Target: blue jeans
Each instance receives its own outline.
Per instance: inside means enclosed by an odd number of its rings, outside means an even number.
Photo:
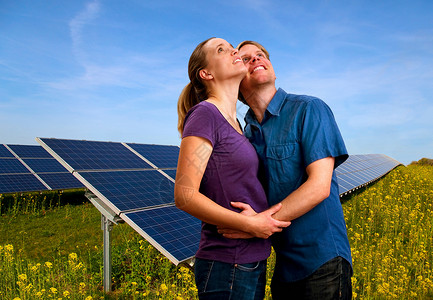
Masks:
[[[349,262],[341,257],[337,257],[332,259],[324,264],[312,274],[306,278],[302,280],[294,282],[282,282],[273,278],[271,285],[272,298],[278,300],[282,299],[287,300],[287,299],[330,300],[338,299],[339,300],[348,300],[352,298],[352,288],[351,284],[352,268]]]
[[[266,260],[245,264],[233,264],[196,258],[195,265],[195,279],[198,291],[199,299],[213,300],[230,299],[236,300],[241,299],[249,300],[258,299],[263,299],[265,294],[266,276]]]

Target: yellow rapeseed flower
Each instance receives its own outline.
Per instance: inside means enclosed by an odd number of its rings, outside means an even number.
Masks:
[[[32,285],[31,283],[27,285],[24,289],[26,292],[30,292],[33,288],[33,283]]]
[[[52,268],[53,264],[52,263],[47,261],[46,263],[45,261],[45,266],[50,269]]]
[[[32,266],[31,265],[30,269],[32,272],[36,272],[38,270],[38,266],[36,265]]]
[[[162,294],[165,294],[167,292],[168,288],[166,285],[166,283],[165,285],[164,283],[160,285],[160,288],[162,292]]]
[[[22,274],[18,275],[18,278],[19,280],[24,282],[27,281],[27,275],[25,274]]]

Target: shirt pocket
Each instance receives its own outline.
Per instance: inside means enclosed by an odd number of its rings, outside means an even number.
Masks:
[[[296,180],[296,174],[298,171],[297,165],[298,166],[300,162],[299,153],[299,145],[296,143],[289,143],[280,145],[268,146],[266,152],[266,158],[268,166],[268,174],[270,180],[274,182],[281,183],[288,183]]]

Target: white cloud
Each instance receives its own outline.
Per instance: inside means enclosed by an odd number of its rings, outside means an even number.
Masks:
[[[88,23],[97,18],[98,14],[100,10],[100,5],[98,0],[87,3],[85,9],[73,18],[69,23],[70,31],[73,47],[73,51],[78,61],[82,61],[84,58],[84,53],[82,50],[82,37],[84,28]]]

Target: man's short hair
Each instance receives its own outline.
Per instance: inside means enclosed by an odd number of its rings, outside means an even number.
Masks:
[[[253,45],[260,49],[260,50],[264,52],[268,60],[270,59],[270,56],[268,52],[265,48],[265,47],[260,44],[260,43],[253,41],[247,40],[242,42],[236,47],[239,51],[243,46],[248,45]]]

